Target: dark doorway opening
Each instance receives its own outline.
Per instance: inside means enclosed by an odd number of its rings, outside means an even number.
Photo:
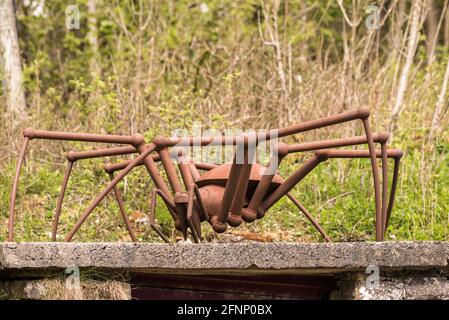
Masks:
[[[170,300],[174,299],[191,300],[237,299],[241,300],[250,299],[329,299],[331,292],[337,288],[336,277],[328,276],[309,276],[287,275],[176,275],[154,274],[133,274],[131,279],[132,293],[132,298],[142,300]]]

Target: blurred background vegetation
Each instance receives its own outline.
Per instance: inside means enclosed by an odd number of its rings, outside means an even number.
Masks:
[[[393,133],[391,144],[405,152],[400,172],[396,204],[387,236],[388,240],[448,240],[449,214],[449,144],[447,88],[449,48],[449,13],[447,0],[382,1],[340,0],[313,1],[309,0],[175,0],[75,0],[69,1],[24,0],[14,2],[26,101],[25,113],[18,117],[8,105],[5,81],[0,86],[1,131],[0,168],[0,241],[6,240],[9,196],[22,129],[28,126],[40,129],[122,134],[143,133],[149,140],[157,134],[169,135],[176,129],[191,129],[195,121],[201,123],[202,129],[267,129],[313,119],[364,106],[372,110],[371,123],[376,131],[389,131]],[[374,204],[370,166],[367,160],[332,160],[323,164],[293,190],[335,241],[374,240]],[[16,241],[48,241],[57,198],[65,166],[64,152],[71,150],[87,150],[101,145],[42,141],[33,141],[21,179],[16,214]],[[265,241],[323,241],[306,220],[288,201],[281,201],[261,220],[228,232],[243,238]],[[104,159],[77,162],[68,188],[59,229],[61,240],[95,195],[106,185],[108,178],[103,169]],[[121,185],[130,219],[142,241],[161,241],[148,225],[149,193],[154,188],[143,168],[137,168]],[[115,202],[110,196],[92,214],[75,237],[76,241],[130,241]],[[360,123],[348,123],[291,138],[297,142],[358,135],[362,133]],[[280,169],[284,177],[294,171],[309,154],[290,155]],[[173,233],[172,221],[159,202],[157,219],[167,234]],[[74,9],[68,5],[75,5],[80,14],[79,29],[68,29],[66,23]]]

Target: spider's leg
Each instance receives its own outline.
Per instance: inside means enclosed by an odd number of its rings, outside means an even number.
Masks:
[[[261,219],[265,213],[260,210],[258,210],[269,190],[272,181],[275,175],[277,169],[279,165],[282,160],[286,155],[286,151],[283,151],[282,147],[286,145],[279,142],[277,150],[275,150],[263,175],[257,186],[252,198],[251,198],[243,216],[244,220],[248,222],[252,222],[256,219]]]
[[[384,241],[386,231],[387,217],[387,211],[388,183],[388,162],[387,147],[386,143],[381,143],[381,147],[382,173],[382,238]]]
[[[195,243],[199,243],[202,239],[201,232],[201,223],[199,215],[198,217],[198,212],[193,208],[194,202],[195,188],[195,184],[191,184],[189,187],[188,192],[187,213],[186,216],[187,222],[191,230],[192,236],[193,238]]]
[[[170,211],[171,204],[166,196],[162,191],[158,189],[154,189],[151,193],[151,197],[150,212],[149,217],[150,215],[150,225],[155,232],[167,243],[171,242],[169,238],[165,235],[163,233],[159,226],[155,222],[155,211],[156,207],[157,195],[159,195],[163,200],[166,205],[169,209]]]
[[[113,190],[114,194],[119,207],[120,212],[124,221],[129,234],[133,242],[137,242],[137,239],[134,233],[125,209],[124,202],[120,191],[116,184],[113,188]],[[110,178],[112,182],[114,178],[114,173],[108,173]]]
[[[188,191],[188,195],[187,212],[187,218],[186,216],[187,222],[191,230],[192,235],[195,243],[199,243],[199,235],[198,235],[195,227],[192,221],[193,204],[194,196],[193,198],[194,193],[193,191],[193,187],[190,187]]]
[[[324,230],[320,225],[311,215],[308,211],[299,201],[299,200],[294,197],[291,193],[287,193],[288,198],[295,204],[306,217],[314,226],[321,235],[322,235],[326,242],[332,242],[332,241]]]
[[[276,189],[268,196],[264,200],[258,209],[258,217],[263,217],[266,211],[271,207],[285,195],[297,184],[308,174],[320,163],[326,159],[326,157],[320,155],[314,154],[312,158],[308,160],[297,170],[291,175]]]
[[[51,241],[56,241],[57,230],[59,223],[60,215],[63,201],[65,194],[66,189],[70,176],[73,167],[74,161],[69,160],[67,164],[67,167],[64,176],[60,191],[57,202],[54,220],[52,226],[52,230]]]
[[[160,161],[161,161],[167,176],[169,182],[174,194],[178,192],[182,192],[183,191],[181,185],[179,181],[175,167],[172,162],[168,148],[164,147],[165,148],[161,148],[158,152],[160,157]]]
[[[195,182],[199,180],[201,175],[199,171],[195,165],[190,159],[189,162],[189,167],[192,177]]]
[[[11,242],[13,241],[14,223],[14,217],[15,205],[20,174],[20,173],[25,156],[28,145],[30,139],[25,136],[20,150],[19,155],[16,166],[15,174],[13,182],[12,189],[10,197],[9,214],[8,233],[8,241]]]
[[[185,194],[179,192],[176,196],[178,203],[178,216],[183,217],[179,219],[184,220],[186,225],[190,228],[191,232],[193,238],[195,243],[201,242],[201,222],[197,212],[193,207],[194,201],[194,194],[196,194],[196,189],[195,180],[194,176],[192,172],[192,161],[184,154],[184,150],[180,149],[178,152],[178,166],[185,186],[187,190],[187,199],[185,199]],[[187,228],[184,228],[183,231],[184,239],[187,239]],[[187,201],[187,209],[185,206],[185,201]]]
[[[237,188],[241,175],[242,171],[244,171],[244,165],[239,162],[238,155],[243,153],[244,147],[244,143],[241,143],[241,139],[238,140],[240,141],[237,145],[237,150],[234,156],[232,165],[231,166],[228,180],[227,180],[223,197],[218,215],[212,217],[210,222],[215,232],[222,233],[227,229],[227,222],[231,223],[235,226],[239,225],[239,219],[234,219],[234,221],[229,220],[230,215],[230,211],[236,194],[235,191]]]
[[[269,164],[264,173],[249,203],[246,213],[250,213],[249,214],[246,220],[250,222],[256,219],[256,213],[262,202],[267,195],[270,185],[281,162],[288,154],[318,150],[339,147],[351,146],[365,144],[368,142],[366,135],[353,137],[315,141],[296,144],[287,144],[280,142],[277,145],[270,159]],[[384,132],[373,134],[373,140],[377,143],[387,143],[390,134]],[[257,218],[261,219],[261,212],[259,211]]]
[[[394,158],[394,168],[392,182],[390,192],[389,201],[387,211],[386,220],[384,230],[385,234],[388,227],[391,214],[393,206],[395,199],[396,192],[398,179],[399,171],[400,158],[402,157],[402,151],[398,156]]]
[[[197,198],[197,204],[199,209],[205,220],[209,221],[209,216],[203,202],[201,194],[196,184],[194,186],[194,191]]]
[[[256,152],[257,144],[257,139],[255,135],[252,134],[244,137],[245,143],[243,150],[243,166],[241,170],[236,188],[234,191],[234,195],[232,200],[232,204],[228,219],[228,224],[234,227],[239,226],[242,222],[242,216],[247,215],[246,209],[243,208],[247,192],[251,171],[255,156]]]
[[[376,152],[374,144],[373,134],[369,122],[369,118],[364,118],[366,119],[362,119],[365,132],[367,139],[370,157],[373,178],[374,192],[375,200],[376,222],[376,241],[384,241],[383,232],[383,217],[382,210],[381,187],[380,183],[378,165],[376,156]]]

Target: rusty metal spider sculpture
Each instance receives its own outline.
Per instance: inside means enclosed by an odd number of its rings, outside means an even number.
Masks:
[[[369,122],[370,110],[362,108],[278,129],[235,136],[172,138],[157,137],[150,143],[146,143],[142,135],[118,135],[60,132],[25,129],[23,133],[24,141],[20,150],[11,192],[9,216],[8,241],[13,241],[15,203],[20,173],[29,142],[33,139],[44,139],[122,144],[127,146],[83,151],[71,151],[66,154],[68,162],[57,203],[52,229],[52,240],[55,241],[65,192],[74,163],[78,160],[138,153],[134,159],[114,164],[106,164],[104,169],[109,174],[111,181],[93,200],[64,239],[70,241],[86,219],[101,201],[112,191],[118,203],[121,214],[132,240],[137,241],[126,213],[123,200],[117,185],[134,167],[141,165],[145,166],[156,188],[151,192],[150,225],[164,241],[170,242],[155,222],[156,197],[161,197],[173,219],[176,230],[182,231],[185,240],[190,234],[195,243],[202,241],[201,222],[208,221],[216,233],[225,232],[228,226],[237,227],[244,221],[249,223],[262,218],[271,207],[284,196],[287,196],[310,221],[326,241],[331,241],[325,231],[302,204],[290,192],[300,181],[322,162],[332,158],[370,158],[372,168],[375,204],[375,237],[377,242],[384,240],[394,202],[402,151],[397,149],[388,149],[387,144],[389,137],[388,133],[372,133]],[[350,121],[361,121],[366,135],[352,137],[295,144],[277,143],[267,166],[254,162],[257,146],[263,142],[342,123]],[[221,146],[232,145],[235,151],[232,163],[220,164],[196,163],[189,158],[185,151],[188,147]],[[281,162],[289,153],[314,151],[313,155],[285,180],[275,172]],[[388,158],[394,159],[393,175],[389,193],[388,188]],[[368,144],[368,150],[347,150],[334,148],[359,145]],[[168,182],[163,179],[158,169],[157,162],[162,163]],[[382,170],[382,180],[379,173],[377,158],[381,158]],[[178,179],[177,164],[183,182]],[[380,144],[380,149],[376,150],[375,143]]]

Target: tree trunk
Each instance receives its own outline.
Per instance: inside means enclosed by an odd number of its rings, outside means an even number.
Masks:
[[[427,55],[428,63],[431,64],[433,60],[434,50],[436,41],[438,41],[438,11],[435,5],[435,0],[429,0],[429,7],[427,16],[426,21],[426,28],[427,50]]]
[[[305,0],[301,0],[300,2],[300,6],[301,12],[302,14],[300,18],[302,23],[301,24],[302,32],[306,34],[307,24],[307,3]],[[300,46],[299,60],[300,60],[302,66],[306,67],[307,65],[308,51],[308,45],[306,41],[301,41]]]
[[[444,43],[446,48],[449,48],[449,9],[447,9],[445,15],[444,35]]]
[[[88,19],[87,17],[88,23],[88,33],[87,37],[92,51],[92,56],[90,62],[90,71],[93,76],[98,76],[100,72],[98,61],[98,37],[97,24],[97,20],[96,13],[97,15],[96,4],[96,0],[88,0],[87,3]]]
[[[23,85],[23,80],[19,44],[13,0],[0,0],[0,45],[3,68],[4,80],[7,105],[7,114],[13,117],[13,128],[20,122],[26,119],[26,103]]]
[[[408,35],[406,59],[402,69],[397,92],[395,103],[391,113],[390,122],[390,126],[389,130],[391,135],[395,129],[400,114],[404,107],[404,97],[407,89],[410,70],[413,63],[414,58],[419,38],[419,35],[421,27],[421,19],[425,3],[421,0],[414,0],[410,12],[410,30]]]
[[[439,126],[441,116],[445,101],[447,90],[449,79],[449,60],[448,60],[445,74],[442,86],[441,87],[440,93],[438,97],[438,100],[436,104],[431,125],[431,126],[428,137],[428,141],[432,141],[437,130]]]

